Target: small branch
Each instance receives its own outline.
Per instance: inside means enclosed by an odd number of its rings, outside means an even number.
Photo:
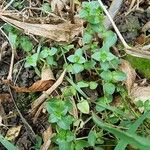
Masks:
[[[41,104],[45,102],[45,101],[51,93],[55,90],[56,90],[56,89],[63,81],[66,71],[66,68],[61,75],[55,83],[46,91],[37,99],[33,102],[31,111],[30,111],[32,115],[34,115],[36,111],[40,106]]]
[[[70,16],[70,19],[72,24],[76,23],[75,22],[74,17],[74,0],[70,0],[70,11],[69,9],[70,13],[69,12]]]
[[[99,3],[105,13],[109,19],[112,24],[112,25],[118,36],[122,43],[126,49],[131,49],[131,48],[126,42],[120,32],[116,25],[111,17],[109,13],[102,2],[100,1],[102,0],[98,0]]]
[[[119,11],[122,5],[123,1],[124,0],[113,0],[110,6],[108,11],[109,13],[110,15],[111,13],[112,20],[114,18]],[[106,17],[104,21],[104,24],[107,30],[111,25],[111,23],[108,17]]]
[[[12,80],[13,68],[15,55],[15,50],[12,46],[12,53],[10,65],[9,72],[7,78],[8,80]]]
[[[11,0],[3,9],[2,12],[6,10],[14,1],[15,0]]]
[[[12,95],[12,91],[10,87],[11,86],[8,86],[10,95],[16,109],[24,125],[29,137],[33,143],[35,142],[35,138],[36,136],[32,128],[28,123],[21,113],[20,110],[19,110],[14,98],[13,93]]]

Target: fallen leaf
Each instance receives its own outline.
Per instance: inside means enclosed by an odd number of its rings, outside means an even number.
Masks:
[[[148,99],[150,102],[150,86],[146,86],[148,87],[144,86],[146,87],[135,86],[137,87],[133,87],[131,91],[131,98],[132,98],[134,103],[136,104],[139,100],[143,102],[147,101]],[[144,107],[140,107],[138,108],[140,112],[143,112],[144,111]]]
[[[0,94],[0,104],[2,102],[11,101],[10,94],[6,93],[2,93],[4,94]]]
[[[46,38],[50,38],[52,40],[59,42],[71,42],[74,38],[76,36],[83,30],[83,21],[79,20],[80,19],[76,20],[75,24],[71,24],[70,22],[61,23],[56,25],[48,24],[35,24],[23,22],[0,15],[0,18],[6,22],[14,25],[18,28],[23,29],[25,33],[30,34],[41,36]]]
[[[45,67],[42,69],[41,76],[41,80],[55,80],[53,73],[50,67]]]
[[[66,73],[66,69],[65,69],[60,76],[52,86],[46,91],[38,98],[33,102],[31,106],[32,108],[30,112],[33,116],[36,112],[36,111],[42,104],[53,91],[57,89],[56,88],[63,82],[64,77]]]
[[[76,104],[74,99],[72,99],[71,102],[73,107],[71,111],[69,113],[76,119],[78,119],[78,112]]]
[[[12,127],[7,131],[5,138],[7,138],[5,139],[12,141],[10,140],[14,140],[17,136],[18,137],[19,134],[21,129],[22,125],[18,125],[20,126]]]
[[[130,91],[135,81],[136,77],[136,73],[134,69],[132,67],[128,61],[124,60],[121,61],[120,70],[123,71],[125,73],[127,77],[125,81],[125,85],[129,93],[130,93]]]
[[[148,87],[144,86],[146,87],[135,86],[137,87],[133,87],[131,90],[131,95],[134,99],[134,101],[142,100],[143,102],[147,100],[150,100],[150,86],[146,86]]]
[[[142,34],[136,38],[135,42],[140,45],[143,45],[144,44],[146,40],[146,36],[143,34]]]
[[[142,31],[145,32],[150,29],[150,21],[148,22],[143,26]]]
[[[10,82],[5,81],[5,83],[9,84],[15,91],[20,93],[23,92],[27,92],[25,93],[30,92],[46,91],[49,87],[51,87],[53,85],[54,81],[55,80],[52,72],[50,68],[44,68],[46,69],[42,69],[41,77],[42,79],[35,82],[32,86],[28,87],[20,87],[12,85]]]
[[[42,146],[41,150],[48,150],[50,146],[51,142],[52,134],[53,134],[51,126],[50,125],[47,129],[47,130],[44,131],[42,135],[43,137],[44,144]]]
[[[59,13],[69,1],[70,0],[52,0],[51,2],[51,6],[52,12],[56,12],[55,13],[58,11]]]

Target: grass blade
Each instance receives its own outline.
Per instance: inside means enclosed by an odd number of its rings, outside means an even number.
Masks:
[[[113,127],[106,123],[103,123],[97,115],[93,113],[92,116],[94,122],[100,127],[109,132],[113,134],[120,139],[121,139],[125,141],[129,144],[136,146],[136,147],[141,149],[142,150],[150,150],[150,144],[148,139],[141,137],[135,134],[130,134],[132,133],[125,132]]]
[[[4,147],[8,150],[18,150],[13,144],[8,141],[1,135],[0,136],[0,141]]]
[[[140,119],[139,117],[135,122],[136,123],[133,123],[130,127],[127,132],[131,134],[132,134],[137,130],[140,125],[141,124],[142,124],[145,119],[149,117],[150,117],[150,111],[147,112],[141,116],[140,115]],[[126,147],[128,143],[126,141],[122,140],[120,140],[115,148],[115,150],[125,150]]]

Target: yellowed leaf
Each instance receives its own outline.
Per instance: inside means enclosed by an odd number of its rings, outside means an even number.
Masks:
[[[132,67],[128,61],[124,60],[121,61],[120,70],[123,71],[125,74],[126,72],[127,77],[125,81],[125,85],[129,93],[130,93],[130,91],[135,81],[136,77],[136,73],[134,69]]]
[[[48,24],[35,24],[23,22],[0,15],[0,18],[6,22],[7,22],[14,25],[19,28],[23,30],[24,30],[25,33],[30,34],[36,35],[51,39],[52,40],[59,42],[71,42],[74,38],[76,36],[81,32],[83,28],[83,24],[81,20],[76,20],[75,24],[71,24],[70,22],[61,23],[56,25]]]
[[[6,138],[6,139],[11,141],[12,140],[13,140],[19,135],[22,125],[18,125],[20,126],[12,127],[7,131],[5,138]]]

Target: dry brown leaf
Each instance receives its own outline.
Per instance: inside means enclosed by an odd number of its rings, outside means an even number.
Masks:
[[[58,12],[60,12],[69,1],[70,0],[52,0],[51,2],[51,6],[52,12],[60,11]]]
[[[120,70],[123,71],[125,74],[126,72],[127,77],[125,81],[125,85],[129,93],[130,93],[130,91],[135,81],[136,77],[136,73],[134,69],[132,67],[128,61],[124,60],[121,61]]]
[[[30,112],[33,116],[35,114],[37,109],[41,106],[42,102],[43,104],[44,102],[53,91],[57,89],[56,88],[63,82],[64,77],[66,73],[66,69],[65,69],[55,83],[46,91],[37,99],[33,102],[31,106],[32,108]]]
[[[6,22],[10,23],[23,30],[24,30],[25,33],[30,34],[41,36],[46,38],[50,38],[52,40],[59,42],[71,42],[74,38],[76,36],[81,32],[83,28],[83,24],[81,20],[76,20],[76,23],[74,24],[72,24],[69,22],[62,23],[57,25],[47,24],[35,24],[23,22],[18,21],[4,16],[0,15],[0,18]]]
[[[144,102],[148,100],[150,100],[150,86],[145,87],[135,86],[137,87],[133,87],[131,91],[131,98],[132,98],[134,103],[137,103],[140,99],[143,103]],[[144,111],[144,107],[139,107],[141,108],[138,108],[140,112],[143,112]]]
[[[15,91],[20,93],[23,92],[27,92],[25,93],[32,92],[45,91],[50,87],[53,85],[55,79],[52,72],[50,68],[45,68],[43,69],[42,70],[41,77],[42,79],[35,82],[32,86],[28,87],[20,87],[12,85],[9,81],[5,81],[5,83],[9,84]]]
[[[150,21],[148,22],[143,26],[142,31],[145,32],[150,29]]]
[[[12,127],[7,131],[5,138],[6,138],[6,139],[11,141],[12,140],[13,140],[19,135],[22,125],[18,125],[20,126]]]
[[[76,104],[74,99],[72,99],[71,102],[73,107],[71,111],[70,112],[71,116],[72,114],[74,118],[77,119],[78,119],[78,112]]]
[[[54,81],[55,80],[38,80],[40,81],[36,81],[32,86],[28,88],[29,87],[21,87],[10,85],[16,92],[20,93],[24,92],[27,93],[34,92],[45,91],[50,87],[53,85]]]
[[[150,86],[145,87],[147,86],[143,87],[138,86],[134,87],[131,89],[131,95],[134,99],[135,101],[142,100],[143,101],[150,100]]]
[[[42,145],[41,150],[48,150],[50,146],[51,142],[52,134],[53,134],[51,126],[49,126],[46,131],[44,131],[42,135],[43,137],[44,144]]]
[[[4,94],[0,94],[0,103],[6,101],[11,101],[10,94],[6,93],[2,93]]]

